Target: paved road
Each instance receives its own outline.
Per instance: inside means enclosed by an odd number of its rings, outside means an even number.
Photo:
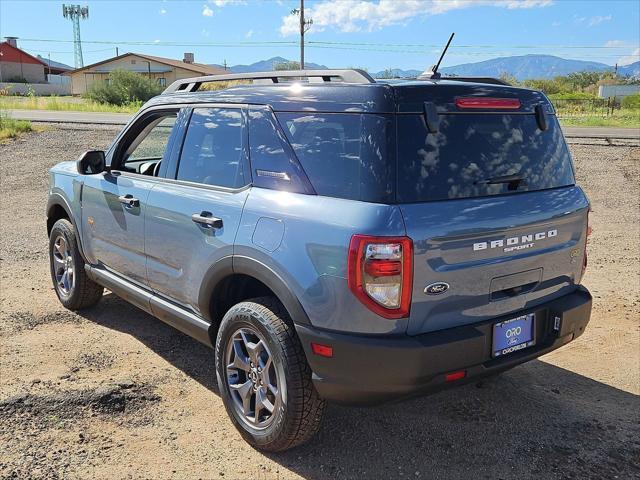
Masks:
[[[68,123],[105,124],[118,125],[125,125],[131,117],[131,114],[92,112],[57,111],[37,110],[15,110],[8,110],[9,116],[16,119],[27,120],[38,122]]]
[[[625,128],[603,127],[562,127],[566,137],[570,138],[574,137],[585,138],[605,138],[628,139],[640,139],[640,128]]]
[[[130,119],[131,115],[127,114],[87,112],[50,111],[42,110],[9,110],[10,116],[17,119],[31,120],[37,122],[83,123],[96,124],[106,124],[123,125]],[[640,139],[640,128],[621,128],[599,127],[563,127],[566,137],[593,138]]]

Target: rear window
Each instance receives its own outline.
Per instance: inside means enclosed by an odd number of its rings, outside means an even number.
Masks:
[[[397,115],[398,147],[398,176],[397,201],[403,203],[487,196],[520,191],[540,190],[571,185],[575,182],[569,153],[556,118],[550,114],[547,118],[549,127],[545,132],[539,129],[534,115],[524,114],[441,114],[438,133],[428,133],[423,115]],[[523,180],[516,183],[487,183],[491,180],[515,174]]]
[[[394,154],[394,136],[393,119],[392,115],[355,114],[277,113],[277,117],[313,187],[319,195],[381,203],[392,202],[395,181]]]

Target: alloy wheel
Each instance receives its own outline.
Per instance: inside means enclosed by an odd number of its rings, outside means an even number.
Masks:
[[[235,410],[240,418],[250,427],[256,429],[263,429],[269,426],[274,417],[274,413],[282,401],[283,379],[263,338],[255,329],[244,327],[239,329],[229,338],[226,349],[226,380]]]
[[[52,249],[53,268],[57,291],[66,298],[70,295],[75,285],[75,277],[73,257],[68,241],[64,236],[59,235],[54,242]]]

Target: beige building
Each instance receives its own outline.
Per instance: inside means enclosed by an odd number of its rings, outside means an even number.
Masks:
[[[183,61],[135,53],[125,53],[125,54],[74,70],[65,74],[71,77],[72,95],[82,95],[89,89],[94,82],[103,82],[108,80],[110,72],[117,69],[129,70],[149,77],[162,86],[167,86],[176,80],[196,76],[231,73],[223,69],[202,64],[194,63],[193,53],[185,53]]]

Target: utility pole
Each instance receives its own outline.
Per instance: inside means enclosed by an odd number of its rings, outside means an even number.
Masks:
[[[293,9],[291,12],[292,15],[299,15],[300,35],[300,69],[304,70],[305,66],[304,59],[304,36],[306,32],[310,29],[313,23],[312,19],[305,20],[304,11],[304,0],[300,0],[300,9]]]
[[[83,60],[80,32],[80,19],[85,19],[89,17],[89,10],[87,6],[83,7],[79,5],[69,5],[63,4],[63,17],[71,20],[73,25],[74,47],[75,67],[78,68],[84,67]]]

